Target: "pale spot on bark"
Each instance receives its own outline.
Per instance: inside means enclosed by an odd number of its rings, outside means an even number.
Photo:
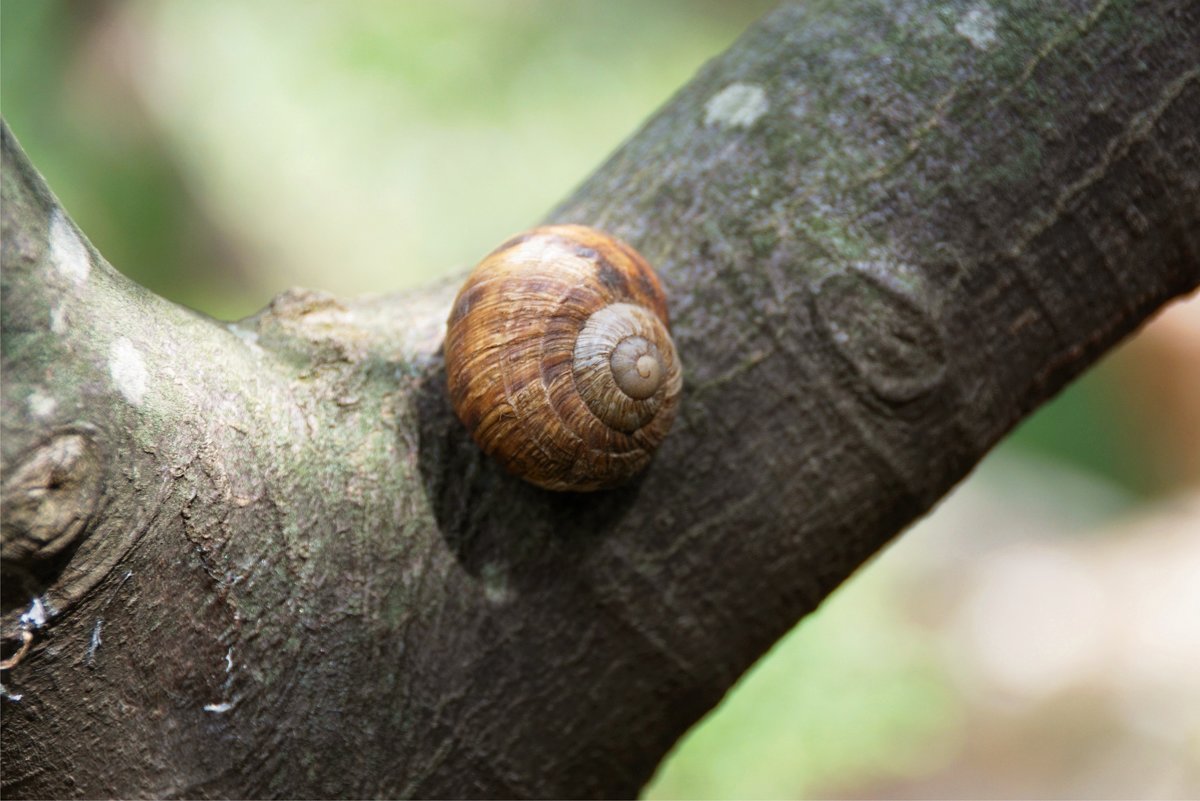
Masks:
[[[57,401],[52,397],[44,393],[36,387],[29,395],[27,399],[27,405],[29,414],[33,419],[44,421],[53,417],[57,407]]]
[[[958,22],[955,27],[955,32],[969,40],[973,46],[980,50],[988,50],[997,43],[996,27],[997,19],[995,12],[989,7],[985,5],[979,5],[970,9]]]
[[[257,332],[243,327],[237,323],[228,323],[225,327],[247,346],[251,350],[259,354],[263,353],[262,347],[258,344],[259,336]]]
[[[66,303],[58,305],[51,309],[50,318],[50,328],[52,332],[57,335],[61,335],[67,333],[67,324]]]
[[[41,597],[33,597],[26,611],[19,617],[19,623],[22,628],[37,630],[44,626],[48,618],[46,606]]]
[[[91,267],[90,257],[84,244],[61,210],[56,209],[51,216],[49,231],[49,253],[51,261],[59,273],[76,284],[82,284],[87,280]]]
[[[769,110],[769,103],[765,92],[760,86],[742,83],[733,83],[711,98],[705,105],[705,125],[732,128],[749,128]]]
[[[112,344],[109,356],[109,371],[115,386],[125,399],[134,406],[140,406],[146,394],[148,374],[144,358],[128,338],[121,337]]]
[[[96,655],[103,642],[102,637],[102,628],[104,621],[102,618],[98,618],[95,623],[92,632],[88,649],[85,658],[85,663],[89,668],[94,668]]]
[[[482,568],[481,575],[485,597],[492,605],[503,605],[514,599],[514,593],[509,585],[507,572],[503,566],[495,563],[488,563]]]

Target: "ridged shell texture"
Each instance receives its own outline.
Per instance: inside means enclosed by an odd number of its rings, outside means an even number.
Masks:
[[[578,225],[558,225],[534,229],[507,242],[478,264],[458,294],[448,324],[445,352],[450,397],[456,412],[480,447],[516,474],[537,485],[554,490],[593,490],[619,485],[643,469],[671,427],[682,385],[680,366],[669,332],[665,297],[657,278],[639,254],[626,244],[598,230]]]

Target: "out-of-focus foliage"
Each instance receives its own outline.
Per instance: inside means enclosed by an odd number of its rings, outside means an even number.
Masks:
[[[3,95],[5,116],[72,213],[115,265],[165,295],[221,316],[252,312],[283,286],[298,284],[343,294],[390,291],[468,266],[499,241],[539,219],[714,54],[770,5],[765,2],[491,2],[460,0],[334,3],[309,0],[116,3],[5,3],[3,31]],[[187,237],[197,229],[210,235],[206,244]]]
[[[771,3],[682,0],[458,0],[336,3],[301,0],[70,3],[5,0],[0,7],[0,111],[81,227],[116,267],[167,297],[224,318],[252,313],[288,284],[346,293],[392,291],[464,268],[507,235],[536,221]],[[1188,677],[1200,660],[1200,598],[1181,577],[1200,573],[1194,540],[1200,509],[1145,506],[1168,491],[1197,493],[1200,477],[1200,387],[1180,376],[1200,362],[1200,322],[1157,327],[1032,417],[930,521],[883,554],[771,652],[682,743],[647,790],[650,798],[1032,795],[1185,795],[1200,791],[1200,681]]]
[[[5,2],[0,7],[0,111],[59,198],[109,260],[133,278],[161,294],[218,314],[251,310],[244,295],[253,291],[254,283],[241,273],[238,255],[196,201],[177,162],[172,145],[146,115],[124,72],[122,34],[136,38],[136,32],[111,30],[112,8],[107,3]]]
[[[896,572],[877,564],[867,569],[868,576],[833,596],[825,607],[777,645],[734,690],[727,702],[689,735],[661,770],[646,794],[651,799],[799,798],[824,796],[838,788],[868,787],[877,780],[919,775],[947,765],[955,753],[964,710],[939,663],[938,642],[929,633],[914,628],[893,601],[900,589]]]

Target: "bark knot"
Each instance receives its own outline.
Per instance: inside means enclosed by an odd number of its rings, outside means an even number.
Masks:
[[[933,316],[896,282],[876,277],[868,267],[861,265],[848,272],[835,275],[822,282],[814,300],[817,319],[836,351],[855,371],[878,398],[894,405],[909,403],[931,392],[943,383],[945,376],[945,342]]]
[[[5,563],[20,563],[49,558],[61,552],[79,536],[91,518],[103,490],[102,470],[95,446],[88,438],[78,433],[67,433],[55,437],[35,450],[4,481],[2,493],[2,522],[0,526],[0,555]]]

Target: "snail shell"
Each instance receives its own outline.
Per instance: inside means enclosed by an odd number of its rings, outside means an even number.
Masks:
[[[593,490],[619,485],[643,469],[669,430],[682,388],[681,368],[669,332],[665,294],[646,261],[632,247],[601,231],[577,224],[539,227],[511,239],[483,259],[460,290],[449,318],[445,354],[450,397],[455,411],[482,449],[499,460],[508,470],[541,487],[556,490]]]

